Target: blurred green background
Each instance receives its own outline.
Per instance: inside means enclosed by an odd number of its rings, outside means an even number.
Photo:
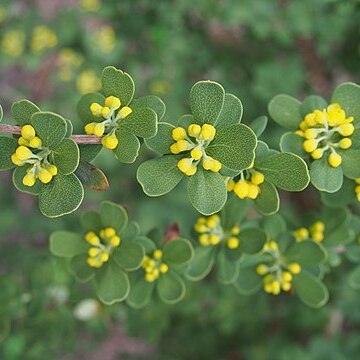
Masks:
[[[188,111],[188,92],[196,80],[209,79],[222,83],[228,91],[240,97],[244,105],[244,123],[266,113],[267,102],[277,93],[287,93],[300,98],[312,93],[328,96],[336,84],[345,81],[360,82],[360,2],[356,0],[136,0],[0,0],[0,102],[4,108],[6,121],[11,121],[9,111],[12,102],[25,97],[39,104],[42,109],[58,112],[72,120],[77,133],[82,130],[75,111],[76,103],[82,94],[99,88],[99,76],[104,65],[113,65],[130,73],[135,79],[137,96],[150,93],[160,96],[168,106],[165,121],[175,123],[178,117]],[[330,304],[319,310],[311,310],[289,296],[272,297],[261,294],[246,298],[238,295],[232,287],[221,286],[210,277],[201,283],[192,284],[184,301],[174,307],[155,301],[144,310],[134,311],[123,305],[104,307],[95,300],[90,286],[77,284],[67,271],[64,262],[49,255],[47,240],[51,231],[62,229],[77,230],[79,212],[57,220],[45,219],[38,211],[36,199],[16,191],[11,184],[11,172],[3,172],[0,178],[0,359],[102,359],[155,359],[294,360],[328,360],[357,359],[360,351],[360,295],[343,284],[341,269],[327,280],[332,294]],[[123,204],[146,232],[156,225],[166,226],[178,222],[183,235],[188,235],[196,217],[181,187],[163,198],[146,198],[135,179],[136,169],[140,162],[152,156],[144,147],[141,157],[132,165],[120,164],[104,150],[95,162],[106,172],[111,186],[106,193],[87,192],[81,209],[96,208],[100,200],[107,199]],[[275,146],[280,133],[272,123],[266,134],[266,140]]]

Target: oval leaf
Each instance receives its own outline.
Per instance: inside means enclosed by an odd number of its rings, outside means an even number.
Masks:
[[[105,267],[98,270],[96,276],[96,288],[97,294],[99,298],[104,304],[109,305],[125,300],[129,293],[130,289],[130,285],[129,281],[128,276],[115,261],[111,261]]]
[[[149,196],[160,196],[169,192],[180,182],[184,175],[177,167],[178,162],[182,156],[177,156],[169,155],[147,161],[140,165],[137,171],[137,179],[144,191]]]
[[[208,81],[200,81],[194,84],[190,92],[190,104],[192,113],[194,117],[194,121],[199,124],[216,124],[217,120],[222,109],[224,104],[225,92],[222,86],[216,82]]]
[[[188,262],[192,259],[194,255],[194,251],[190,241],[185,239],[179,238],[167,242],[163,248],[163,261],[170,264],[180,265],[184,264]]]
[[[301,273],[295,276],[292,283],[296,293],[302,302],[309,306],[314,308],[318,308],[326,304],[328,300],[329,296],[328,291],[324,284],[312,275],[306,271],[302,271]]]
[[[199,166],[197,171],[194,176],[190,176],[188,184],[188,195],[191,203],[199,212],[205,215],[210,215],[219,211],[222,209],[226,202],[227,196],[227,192],[223,177],[219,173],[215,173],[210,171],[204,170]]]
[[[157,291],[160,298],[164,302],[169,304],[173,304],[181,300],[185,295],[185,285],[183,281],[175,272],[169,272],[161,276],[157,282]]]
[[[306,163],[299,157],[291,153],[279,153],[267,157],[257,162],[256,168],[265,175],[265,179],[281,189],[289,191],[301,191],[306,188],[309,183],[309,172]]]
[[[85,240],[82,235],[76,233],[65,231],[58,231],[51,234],[50,239],[50,250],[54,255],[62,257],[71,257],[82,254],[86,253],[89,247],[89,246]]]
[[[206,150],[207,154],[219,161],[225,166],[234,170],[240,171],[249,167],[253,161],[255,156],[255,150],[257,143],[256,137],[253,131],[245,125],[241,124],[235,124],[217,132],[216,136]]]
[[[84,196],[84,190],[82,185],[78,178],[73,174],[65,175],[57,174],[49,184],[41,186],[41,189],[39,195],[39,204],[40,210],[45,216],[53,218],[65,215],[75,211],[80,205]]]

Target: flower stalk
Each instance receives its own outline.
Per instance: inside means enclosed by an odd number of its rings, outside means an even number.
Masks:
[[[101,144],[101,137],[100,137],[93,135],[86,135],[76,134],[71,136],[71,137],[76,143],[81,144]],[[0,133],[8,133],[18,135],[22,134],[21,133],[21,127],[15,125],[1,124],[0,125]]]

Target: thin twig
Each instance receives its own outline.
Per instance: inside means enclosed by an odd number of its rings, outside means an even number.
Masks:
[[[71,137],[76,143],[81,144],[100,144],[101,142],[101,137],[100,137],[93,135],[72,135]],[[4,124],[0,124],[0,134],[1,132],[5,133],[9,133],[19,135],[21,132],[21,127],[13,125]]]

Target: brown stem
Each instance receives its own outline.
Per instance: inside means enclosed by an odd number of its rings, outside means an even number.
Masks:
[[[101,142],[101,138],[97,136],[93,135],[72,135],[71,137],[76,143],[81,144],[100,144]],[[21,127],[13,125],[4,124],[0,124],[0,132],[9,133],[19,135],[21,132]]]

